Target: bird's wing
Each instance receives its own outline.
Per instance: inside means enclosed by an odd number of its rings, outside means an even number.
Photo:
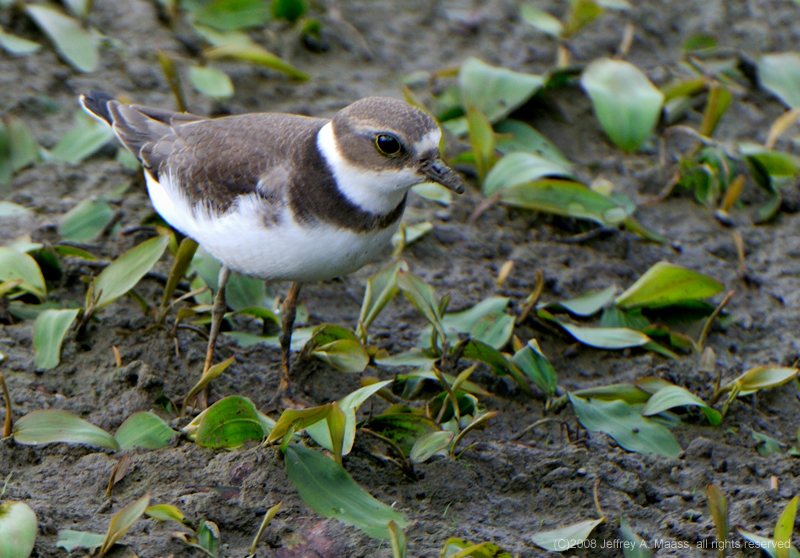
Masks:
[[[267,113],[233,116],[216,119],[207,119],[189,114],[121,103],[103,94],[93,93],[80,98],[84,108],[98,118],[111,124],[120,142],[140,160],[149,174],[157,181],[168,180],[172,189],[179,191],[194,205],[201,204],[213,212],[225,211],[241,196],[255,194],[267,202],[282,203],[289,176],[297,163],[298,155],[294,151],[308,147],[308,142],[315,142],[316,132],[328,121],[294,115]]]

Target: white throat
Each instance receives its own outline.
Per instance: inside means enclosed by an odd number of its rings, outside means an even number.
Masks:
[[[360,167],[344,158],[339,150],[331,121],[322,127],[317,136],[317,145],[320,152],[330,166],[339,189],[344,196],[363,210],[374,214],[385,215],[396,208],[409,188],[424,181],[413,169],[374,171]]]

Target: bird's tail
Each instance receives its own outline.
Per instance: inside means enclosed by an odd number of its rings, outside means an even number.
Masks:
[[[109,110],[108,103],[114,100],[111,96],[105,93],[97,91],[94,91],[80,96],[80,102],[85,111],[95,118],[104,122],[109,125],[113,125],[113,119]]]

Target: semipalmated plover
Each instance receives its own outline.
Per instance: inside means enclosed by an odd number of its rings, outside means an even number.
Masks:
[[[436,122],[422,111],[403,102],[383,97],[368,97],[343,108],[332,120],[287,114],[258,113],[210,119],[184,113],[122,103],[105,94],[94,92],[80,97],[84,110],[112,127],[119,141],[139,159],[144,169],[149,196],[157,212],[173,227],[195,240],[222,263],[204,371],[208,370],[226,306],[224,292],[230,270],[266,280],[286,280],[294,282],[283,303],[281,344],[282,352],[279,394],[289,389],[289,350],[300,283],[330,279],[352,273],[376,257],[398,228],[410,187],[425,182],[436,182],[460,194],[465,189],[462,179],[442,161],[439,151],[441,132]]]

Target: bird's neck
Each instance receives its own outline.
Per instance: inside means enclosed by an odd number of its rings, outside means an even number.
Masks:
[[[360,167],[343,156],[337,145],[332,123],[328,122],[318,132],[316,141],[318,150],[332,172],[337,188],[346,199],[362,210],[380,216],[391,214],[402,203],[411,184],[407,184],[408,178],[404,171],[376,171],[371,169]]]

